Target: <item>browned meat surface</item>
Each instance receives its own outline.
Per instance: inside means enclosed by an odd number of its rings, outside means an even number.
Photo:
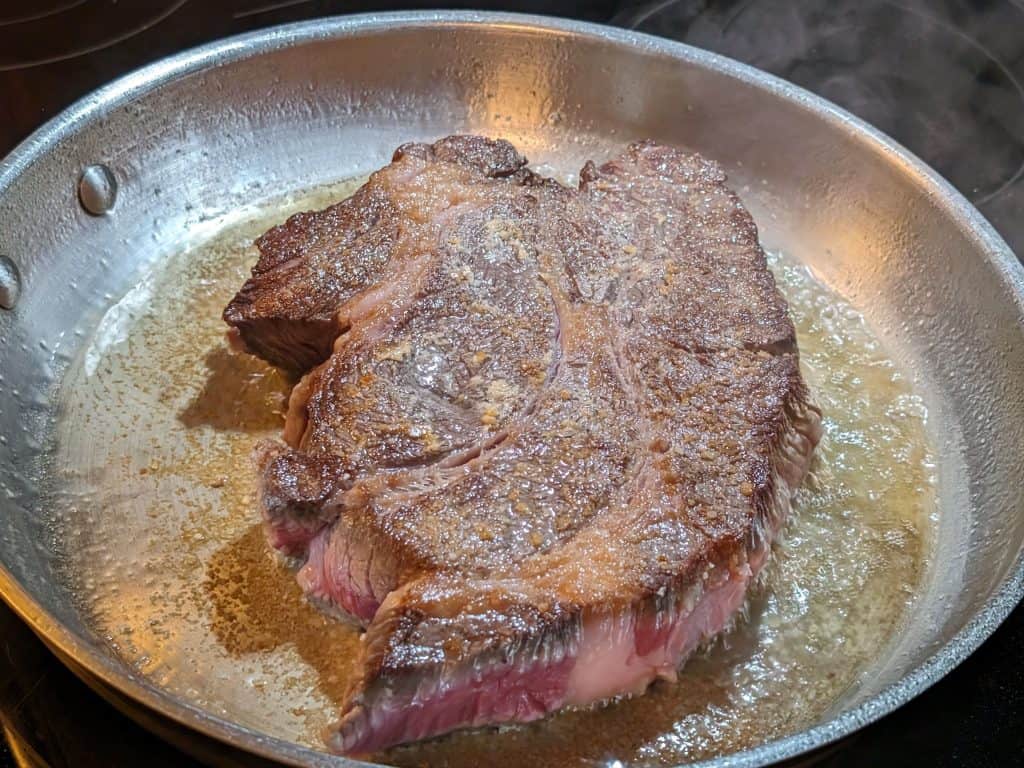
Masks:
[[[350,321],[345,313],[338,315],[343,305],[374,286],[389,285],[406,270],[406,262],[422,250],[418,242],[447,210],[458,211],[461,195],[498,193],[503,188],[528,183],[535,177],[523,169],[526,161],[506,142],[484,142],[475,137],[453,136],[431,145],[408,145],[397,149],[393,163],[377,173],[352,197],[321,212],[297,214],[262,236],[256,244],[261,254],[250,278],[225,310],[223,319],[236,330],[247,350],[293,373],[301,373],[327,358],[334,340]]]
[[[266,443],[258,450],[262,508],[272,545],[304,562],[298,578],[307,594],[367,624],[362,676],[328,742],[341,752],[361,753],[467,726],[534,719],[558,708],[639,693],[656,677],[670,677],[692,649],[727,625],[762,566],[820,436],[819,418],[800,377],[794,330],[759,245],[755,225],[712,162],[652,143],[636,144],[609,164],[584,167],[578,191],[532,176],[509,145],[472,136],[405,148],[356,195],[326,212],[290,220],[287,252],[263,237],[261,264],[292,263],[278,274],[258,267],[244,291],[274,308],[276,278],[289,327],[333,316],[333,352],[303,378],[292,393],[284,444]],[[283,313],[265,315],[242,331],[248,348],[298,371],[325,356],[283,352],[297,332],[275,330]],[[377,210],[367,195],[386,188],[393,235],[366,237]],[[334,268],[342,275],[311,280],[316,300],[291,295],[301,282]],[[353,277],[356,260],[373,250],[381,266]],[[330,218],[332,241],[307,234]],[[345,206],[349,224],[330,213]]]

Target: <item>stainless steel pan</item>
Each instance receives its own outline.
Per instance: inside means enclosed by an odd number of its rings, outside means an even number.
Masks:
[[[985,220],[941,178],[890,140],[832,105],[758,71],[692,48],[646,36],[578,23],[517,16],[458,13],[420,13],[343,18],[269,30],[215,44],[159,62],[88,96],[39,130],[0,164],[0,342],[0,593],[73,669],[124,701],[138,702],[160,716],[248,751],[289,764],[343,765],[346,761],[254,732],[176,699],[118,660],[93,630],[60,577],[53,507],[45,504],[47,479],[60,470],[43,462],[56,417],[52,392],[104,308],[197,224],[236,205],[375,168],[398,143],[462,130],[507,136],[536,162],[568,166],[631,139],[647,137],[695,148],[723,162],[759,221],[766,245],[786,249],[857,306],[925,383],[938,437],[940,511],[934,565],[898,642],[824,720],[802,732],[708,764],[720,766],[759,766],[825,745],[896,708],[941,677],[974,649],[1010,611],[1024,591],[1024,395],[1024,270]]]

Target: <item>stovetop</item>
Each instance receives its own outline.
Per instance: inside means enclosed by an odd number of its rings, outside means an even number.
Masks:
[[[552,14],[640,29],[724,54],[789,79],[858,114],[911,149],[958,187],[990,220],[1019,255],[1024,253],[1024,0],[655,0],[651,2],[558,0],[490,3],[275,0],[9,0],[0,4],[0,156],[73,100],[123,73],[177,51],[228,35],[271,25],[334,14],[421,7],[472,7]],[[816,758],[815,765],[837,768],[868,765],[997,766],[1024,764],[1024,665],[1018,659],[1024,643],[1024,608],[1018,608],[989,641],[953,673],[913,702]],[[0,766],[187,766],[199,764],[123,717],[65,669],[6,607],[0,604]]]

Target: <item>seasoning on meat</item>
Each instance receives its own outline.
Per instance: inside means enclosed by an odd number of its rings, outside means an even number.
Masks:
[[[292,393],[283,443],[263,443],[257,451],[261,507],[273,547],[303,561],[298,578],[307,595],[366,624],[361,676],[327,742],[336,751],[359,754],[469,726],[533,720],[557,709],[642,693],[655,678],[670,678],[695,647],[728,625],[765,561],[820,436],[820,418],[800,377],[795,332],[758,242],[756,227],[715,163],[646,141],[604,165],[586,164],[577,190],[534,175],[509,143],[462,135],[428,145],[407,145],[352,198],[325,211],[300,215],[260,238],[261,261],[224,315],[250,351],[303,376]]]

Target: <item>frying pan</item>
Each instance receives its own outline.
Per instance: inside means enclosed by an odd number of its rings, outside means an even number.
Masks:
[[[510,138],[536,163],[570,168],[641,136],[692,148],[721,161],[758,221],[765,245],[790,252],[856,307],[917,378],[930,410],[939,481],[932,564],[900,636],[832,710],[807,730],[705,763],[710,766],[757,766],[789,758],[834,741],[907,702],[971,653],[1019,601],[1024,587],[1024,495],[1020,493],[1024,461],[1024,270],[990,225],[949,184],[895,143],[843,111],[785,82],[718,56],[648,36],[575,22],[509,15],[444,12],[355,16],[277,28],[220,42],[158,62],[86,97],[37,131],[0,164],[0,532],[0,594],[73,670],[151,723],[157,718],[286,765],[348,765],[354,763],[253,731],[178,699],[120,660],[96,632],[62,576],[63,554],[55,533],[59,513],[46,491],[62,468],[47,465],[47,448],[60,415],[54,405],[63,372],[108,306],[203,222],[232,208],[379,167],[399,143],[471,131]]]

